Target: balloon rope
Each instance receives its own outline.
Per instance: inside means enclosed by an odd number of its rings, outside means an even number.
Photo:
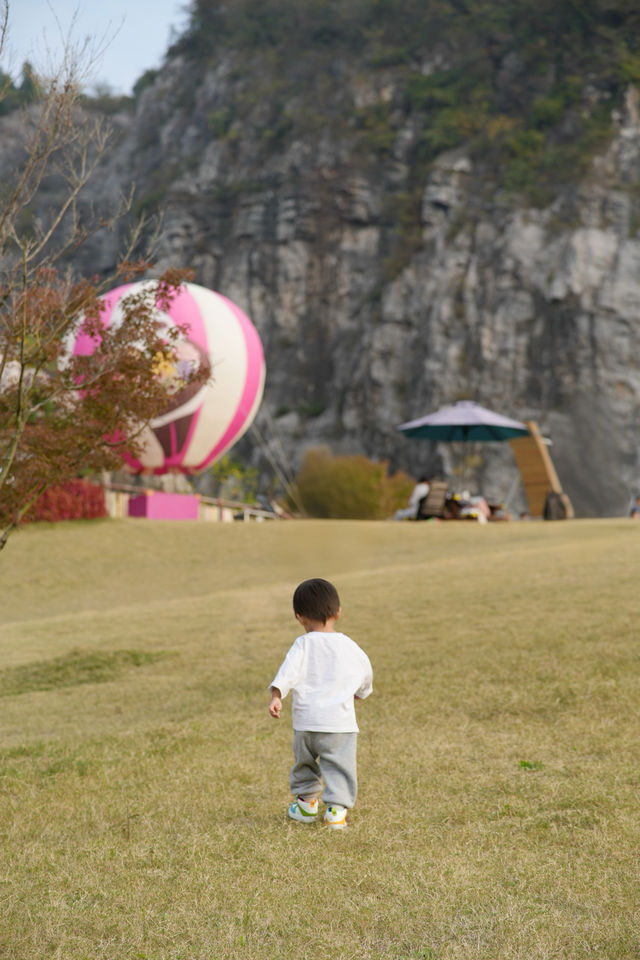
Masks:
[[[271,440],[278,453],[283,471],[288,478],[290,484],[293,485],[295,481],[295,476],[293,472],[289,470],[289,464],[287,456],[275,423],[275,422],[264,405],[260,410],[260,414],[264,419],[269,430]]]
[[[292,478],[288,479],[286,475],[288,471],[288,467],[283,468],[277,462],[264,436],[254,420],[249,430],[254,434],[259,445],[288,495],[296,505],[300,511],[304,513],[304,509],[301,504],[297,495],[294,482]]]

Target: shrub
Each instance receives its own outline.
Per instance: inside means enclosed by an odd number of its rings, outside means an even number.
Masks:
[[[405,506],[413,486],[413,480],[401,471],[389,476],[387,462],[373,462],[361,455],[349,455],[333,456],[328,447],[320,447],[308,451],[296,479],[298,498],[309,516],[323,518],[370,519],[382,519],[388,517],[400,506]]]
[[[105,517],[107,514],[103,487],[84,480],[77,479],[58,486],[48,488],[35,502],[24,517],[24,521],[41,521],[56,522],[69,519],[91,519]]]
[[[212,496],[225,499],[236,500],[246,503],[255,503],[258,483],[258,473],[257,468],[246,466],[239,461],[233,459],[227,454],[212,464],[208,471],[208,476],[213,489]]]

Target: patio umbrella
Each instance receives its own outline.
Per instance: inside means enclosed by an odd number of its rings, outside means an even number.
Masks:
[[[459,401],[453,405],[444,407],[433,413],[400,425],[397,429],[407,436],[446,442],[500,442],[515,437],[526,436],[530,432],[524,423],[511,419],[489,410],[472,401]]]

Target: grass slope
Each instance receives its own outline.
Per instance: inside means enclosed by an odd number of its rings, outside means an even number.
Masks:
[[[29,527],[13,538],[1,559],[0,720],[0,956],[5,960],[194,960],[292,958],[427,960],[636,960],[640,956],[638,791],[640,748],[637,734],[640,664],[636,637],[640,602],[635,578],[640,550],[640,526],[626,520],[506,525],[315,522],[228,526],[121,521]],[[314,574],[334,578],[343,599],[343,628],[369,652],[375,669],[375,695],[360,706],[360,795],[345,836],[285,821],[291,736],[289,714],[277,724],[268,717],[266,687],[297,631],[289,605],[297,581]]]

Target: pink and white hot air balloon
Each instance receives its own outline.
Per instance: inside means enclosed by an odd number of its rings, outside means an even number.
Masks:
[[[265,367],[262,345],[257,331],[247,316],[226,297],[196,284],[186,283],[180,287],[167,313],[157,307],[158,319],[166,325],[182,325],[188,332],[178,340],[178,364],[207,357],[212,373],[211,380],[203,385],[194,384],[179,393],[174,400],[174,406],[154,419],[143,435],[143,448],[138,459],[127,457],[127,462],[132,472],[160,474],[169,472],[198,473],[226,452],[247,430],[254,418],[260,404],[264,387]],[[148,280],[115,288],[103,297],[104,307],[101,318],[105,327],[122,321],[122,300],[128,295],[137,294],[150,285]],[[93,340],[81,332],[75,341],[74,354],[87,354],[93,349]]]

